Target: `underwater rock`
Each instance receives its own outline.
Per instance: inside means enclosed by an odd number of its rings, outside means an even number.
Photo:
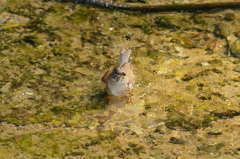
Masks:
[[[165,134],[167,131],[167,127],[164,125],[161,125],[157,126],[154,132],[154,133]]]
[[[4,24],[7,20],[7,18],[4,18],[0,19],[0,24]]]
[[[215,33],[220,36],[225,37],[226,37],[231,34],[232,30],[233,30],[233,26],[229,23],[221,23],[217,25],[215,29]]]
[[[221,135],[223,133],[223,129],[219,128],[209,128],[209,130],[208,128],[206,132],[210,135]]]
[[[240,39],[237,40],[232,44],[230,50],[231,48],[231,52],[237,57],[240,58]]]
[[[3,87],[2,85],[2,88],[0,90],[0,92],[8,92],[9,91],[11,86],[11,82],[6,83]]]
[[[226,20],[227,20],[231,21],[235,19],[235,14],[233,13],[226,13],[225,17],[223,18]]]
[[[184,142],[184,140],[180,138],[175,137],[171,137],[169,142],[175,144],[183,144]]]
[[[234,72],[235,71],[240,73],[240,66],[238,66],[234,68]]]
[[[194,16],[193,20],[195,24],[204,24],[205,22],[205,20],[203,16],[201,15],[197,15],[195,16]]]

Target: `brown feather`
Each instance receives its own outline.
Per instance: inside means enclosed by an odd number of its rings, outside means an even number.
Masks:
[[[112,70],[110,70],[106,72],[102,78],[101,77],[102,82],[107,83],[109,76],[112,72]]]

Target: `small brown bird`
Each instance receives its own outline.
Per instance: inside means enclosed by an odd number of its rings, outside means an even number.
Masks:
[[[122,50],[120,53],[120,61],[118,66],[112,70],[107,71],[102,78],[102,80],[105,84],[106,82],[106,89],[109,95],[116,96],[122,96],[130,92],[133,88],[133,84],[135,79],[135,75],[133,67],[128,61],[129,58],[131,53],[131,50]]]

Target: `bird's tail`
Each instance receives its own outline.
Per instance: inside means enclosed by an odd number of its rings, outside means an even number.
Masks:
[[[119,65],[117,66],[121,67],[124,63],[128,62],[130,55],[132,51],[130,50],[121,50],[120,54],[120,58]]]

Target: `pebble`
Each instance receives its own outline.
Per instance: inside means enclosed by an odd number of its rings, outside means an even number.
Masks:
[[[0,24],[3,24],[8,20],[5,18],[1,19],[0,20]]]
[[[233,28],[233,26],[229,23],[221,23],[217,25],[215,31],[216,34],[222,36],[223,37],[227,37],[232,32]]]
[[[232,53],[233,54],[237,57],[240,58],[240,38],[238,39],[232,44],[230,48]]]
[[[240,66],[238,66],[234,68],[235,73],[236,72],[239,72],[240,74]]]
[[[233,13],[226,13],[225,17],[223,18],[226,20],[227,20],[231,21],[235,19],[235,14]]]

